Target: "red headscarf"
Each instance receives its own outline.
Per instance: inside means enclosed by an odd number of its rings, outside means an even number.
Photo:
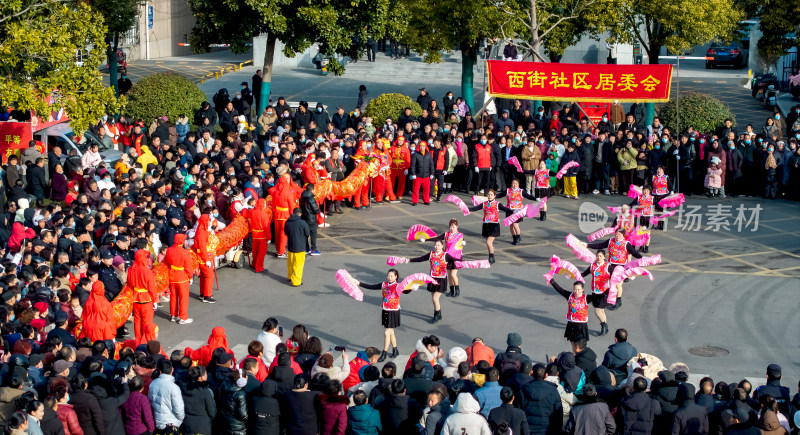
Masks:
[[[184,234],[176,234],[174,237],[174,241],[173,246],[183,246],[186,240],[187,236]]]

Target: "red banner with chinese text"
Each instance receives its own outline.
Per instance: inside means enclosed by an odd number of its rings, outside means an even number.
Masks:
[[[673,65],[567,64],[489,60],[488,65],[489,95],[510,98],[522,98],[550,101],[579,101],[662,102],[669,101]]]
[[[7,121],[5,122],[0,122],[0,151],[3,163],[7,161],[8,156],[15,153],[19,154],[18,150],[27,148],[30,140],[34,139],[30,122],[15,122]]]

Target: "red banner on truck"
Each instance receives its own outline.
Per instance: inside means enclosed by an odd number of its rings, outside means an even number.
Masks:
[[[554,101],[612,102],[664,102],[669,100],[673,65],[568,64],[488,60],[489,94],[493,96]]]

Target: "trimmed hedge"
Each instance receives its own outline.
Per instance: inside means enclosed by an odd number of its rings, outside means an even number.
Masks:
[[[163,73],[156,73],[146,77],[134,84],[127,95],[128,101],[126,112],[135,119],[140,118],[144,120],[146,125],[155,118],[167,115],[171,122],[176,122],[179,115],[183,114],[193,120],[194,113],[199,109],[202,102],[206,101],[207,97],[194,82],[180,75],[170,72]]]
[[[419,104],[406,95],[395,93],[382,94],[369,102],[365,110],[365,115],[373,119],[373,125],[382,125],[386,118],[391,117],[395,122],[403,114],[406,107],[411,107],[413,115],[417,117],[422,116],[422,109]]]
[[[715,132],[724,124],[725,119],[731,119],[736,126],[735,116],[727,105],[718,99],[710,95],[701,93],[690,93],[679,96],[680,114],[679,112],[680,131],[685,131],[686,127],[691,126],[697,131],[702,133]],[[673,131],[677,131],[676,103],[674,99],[661,106],[659,113],[659,117],[663,124]]]

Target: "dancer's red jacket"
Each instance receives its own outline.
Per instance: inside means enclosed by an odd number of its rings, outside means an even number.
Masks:
[[[270,226],[269,217],[266,211],[266,199],[258,199],[254,208],[245,211],[245,217],[249,219],[250,226],[251,230],[255,232],[254,239],[269,238],[270,236]]]
[[[145,249],[136,251],[134,264],[130,267],[127,277],[127,284],[134,288],[134,292],[133,303],[150,303],[158,301],[158,291],[154,274],[150,268],[150,253]]]
[[[202,263],[209,261],[213,261],[214,257],[213,253],[208,252],[208,243],[210,232],[209,234],[208,228],[210,224],[210,218],[208,214],[202,214],[198,221],[198,227],[195,233],[194,246],[197,251],[199,259]]]
[[[186,234],[175,234],[173,246],[169,247],[166,251],[163,262],[170,267],[169,273],[170,283],[178,283],[189,282],[194,272],[194,265],[188,252],[183,246],[186,239]]]

